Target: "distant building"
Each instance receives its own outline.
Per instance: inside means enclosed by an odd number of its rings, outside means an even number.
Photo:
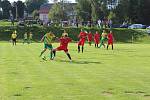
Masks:
[[[48,18],[48,14],[50,10],[51,9],[53,4],[49,4],[47,3],[42,5],[41,6],[39,12],[39,19],[45,23],[48,23],[49,19]]]
[[[42,5],[41,6],[39,12],[39,19],[45,24],[49,22],[49,20],[48,16],[49,12],[52,7],[54,3],[47,3]],[[63,5],[68,7],[69,5],[69,11],[67,12],[67,16],[73,16],[74,14],[74,9],[73,8],[75,4],[76,6],[76,3],[63,3],[65,4]]]

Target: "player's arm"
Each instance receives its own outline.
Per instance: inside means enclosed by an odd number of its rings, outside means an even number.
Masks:
[[[79,34],[78,37],[79,39],[81,36],[81,34]]]

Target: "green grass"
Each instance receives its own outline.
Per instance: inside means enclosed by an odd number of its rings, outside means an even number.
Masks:
[[[0,20],[0,26],[11,26],[11,21],[4,21]],[[15,27],[17,23],[15,21]]]
[[[19,44],[15,47],[8,43],[0,43],[0,100],[150,100],[150,44],[116,44],[114,51],[110,50],[108,51],[104,49],[96,49],[93,47],[89,47],[86,44],[84,54],[78,54],[76,50],[76,44],[69,44],[70,52],[74,62],[69,62],[67,56],[62,52],[58,52],[55,61],[42,61],[38,56],[43,47],[43,44],[33,43],[35,44],[27,45]],[[46,51],[45,55],[49,54]],[[59,44],[55,44],[55,48],[56,46]]]

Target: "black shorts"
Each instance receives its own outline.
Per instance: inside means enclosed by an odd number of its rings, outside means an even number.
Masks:
[[[16,38],[11,40],[14,42],[16,42]]]

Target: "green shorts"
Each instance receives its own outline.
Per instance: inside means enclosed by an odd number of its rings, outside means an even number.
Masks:
[[[50,44],[44,44],[44,48],[47,49],[52,50],[53,48],[54,47]]]
[[[102,37],[101,40],[101,42],[107,41],[107,38]]]

